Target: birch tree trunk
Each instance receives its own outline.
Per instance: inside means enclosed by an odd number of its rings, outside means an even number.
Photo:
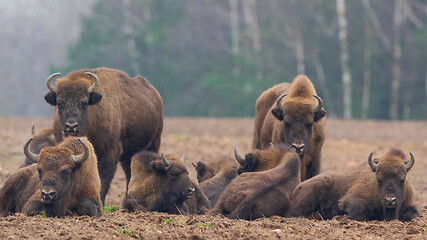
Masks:
[[[324,95],[325,97],[325,105],[327,106],[328,116],[334,117],[335,119],[336,115],[334,103],[334,99],[331,97],[327,83],[323,66],[320,59],[318,47],[313,50],[313,59],[317,77],[319,84],[320,89]]]
[[[256,63],[256,80],[258,81],[262,80],[262,61],[258,61],[259,58],[256,57],[259,53],[261,49],[261,43],[259,29],[259,23],[257,13],[255,0],[242,0],[243,11],[243,15],[248,35],[251,40],[252,45],[252,49],[255,57],[251,56],[249,57],[255,59]]]
[[[393,23],[393,57],[392,76],[391,91],[390,108],[389,110],[390,118],[394,120],[398,118],[399,95],[398,91],[400,86],[401,64],[402,50],[400,41],[401,39],[401,27],[404,21],[404,14],[403,10],[404,2],[403,0],[395,0],[394,16]]]
[[[346,11],[345,6],[345,0],[336,0],[337,11],[337,15],[339,28],[339,34],[340,47],[341,51],[340,56],[342,74],[343,92],[343,115],[344,119],[350,119],[352,116],[351,108],[352,104],[351,87],[351,77],[349,65],[349,56],[347,36],[347,21],[345,15]]]
[[[138,55],[136,47],[135,34],[135,32],[133,26],[133,21],[134,23],[133,16],[131,10],[131,1],[129,0],[123,0],[123,10],[124,22],[123,31],[125,35],[126,33],[127,39],[127,44],[128,52],[130,57],[132,70],[134,75],[139,74],[141,74],[140,65],[138,59]]]
[[[371,51],[371,47],[370,43],[372,39],[372,30],[368,16],[365,10],[364,21],[364,39],[363,62],[363,75],[362,98],[362,108],[361,115],[362,119],[367,119],[368,117],[370,97],[371,81],[371,56],[372,52]]]
[[[239,28],[238,7],[238,0],[231,0],[229,1],[230,5],[230,16],[231,36],[231,53],[234,57],[238,55],[239,55],[240,51],[239,42]],[[233,67],[233,71],[236,75],[240,72],[240,68],[237,64]]]

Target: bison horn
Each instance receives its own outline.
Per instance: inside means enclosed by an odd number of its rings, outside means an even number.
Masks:
[[[284,94],[280,95],[276,101],[276,105],[278,109],[280,109],[283,113],[284,109],[284,108],[282,104],[281,103],[282,98],[288,95],[289,94]]]
[[[409,163],[405,164],[406,170],[407,171],[408,171],[413,167],[414,163],[415,160],[413,155],[411,151],[410,153],[411,159]]]
[[[56,93],[57,89],[58,88],[54,85],[53,85],[52,81],[54,77],[61,74],[62,73],[54,73],[50,75],[47,80],[47,86],[50,91],[54,93]]]
[[[35,125],[32,125],[31,134],[32,135],[36,134],[35,133]]]
[[[89,155],[89,148],[88,146],[82,139],[78,138],[76,139],[83,145],[84,151],[82,154],[78,155],[74,155],[71,157],[74,162],[78,165],[82,164],[82,163],[88,159]]]
[[[376,172],[378,165],[379,164],[374,163],[372,159],[373,153],[374,152],[371,152],[368,158],[368,163],[371,168],[374,172]]]
[[[180,161],[184,163],[185,155],[182,155],[180,159]]]
[[[34,139],[32,138],[31,138],[25,143],[24,148],[24,153],[27,158],[28,159],[32,162],[34,163],[38,163],[37,162],[39,158],[39,156],[38,155],[33,153],[29,148],[29,146],[31,142]]]
[[[96,90],[96,89],[99,85],[99,80],[98,76],[93,73],[89,72],[85,72],[85,74],[87,74],[91,76],[95,79],[94,83],[89,87],[88,92],[89,93],[91,93]]]
[[[163,153],[161,153],[161,157],[162,161],[163,162],[165,166],[165,170],[168,170],[171,166],[171,164],[169,160],[167,160]]]
[[[323,101],[320,97],[316,95],[311,95],[314,97],[318,100],[318,104],[315,109],[314,112],[318,112],[322,109],[323,105]]]
[[[193,167],[197,169],[197,165],[193,160],[192,163]]]
[[[241,164],[243,166],[245,164],[246,160],[247,159],[243,158],[239,152],[238,147],[238,141],[236,141],[235,144],[234,151],[235,157],[239,164]]]

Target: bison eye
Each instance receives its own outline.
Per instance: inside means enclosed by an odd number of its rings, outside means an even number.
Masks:
[[[71,173],[71,169],[65,169],[61,171],[61,176],[65,178],[67,178]]]

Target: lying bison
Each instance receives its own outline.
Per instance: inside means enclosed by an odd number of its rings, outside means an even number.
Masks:
[[[372,152],[369,156],[368,161],[370,167],[363,165],[357,168],[341,172],[334,172],[324,173],[300,184],[293,192],[289,216],[308,216],[317,212],[324,218],[331,218],[336,215],[347,214],[350,219],[363,220],[386,220],[399,219],[403,221],[410,220],[420,215],[413,204],[414,190],[410,181],[406,179],[407,172],[411,169],[414,163],[414,158],[412,154],[409,162],[405,163],[405,156],[400,150],[392,149],[384,156],[375,160],[372,159]]]
[[[188,215],[189,214],[203,214],[210,208],[210,204],[204,193],[199,189],[197,185],[190,180],[188,173],[182,161],[171,155],[161,155],[151,152],[142,152],[135,155],[132,159],[132,176],[129,185],[128,193],[123,202],[123,207],[130,211],[154,211]]]
[[[253,149],[264,149],[269,147],[270,143],[276,144],[283,143],[293,147],[302,159],[301,172],[301,180],[308,179],[318,174],[320,170],[320,164],[321,150],[325,137],[325,118],[326,112],[323,108],[323,102],[321,98],[317,96],[313,85],[309,79],[303,75],[299,75],[294,80],[292,84],[288,83],[283,83],[276,85],[262,93],[256,103],[255,123],[253,145]]]
[[[45,211],[48,216],[62,217],[67,214],[74,213],[80,215],[100,216],[102,213],[102,206],[100,196],[100,192],[101,184],[97,169],[97,159],[92,146],[86,138],[79,138],[69,137],[57,146],[53,147],[44,147],[39,154],[32,153],[29,147],[32,140],[31,137],[24,146],[24,152],[27,158],[36,163],[20,169],[9,178],[0,191],[0,215],[4,216],[16,212],[22,212],[28,214],[35,214]]]
[[[199,186],[200,188],[210,201],[211,206],[215,205],[220,195],[231,181],[237,176],[237,170],[238,164],[235,159],[225,156],[217,157],[210,161],[206,163],[202,162],[194,163],[193,164],[197,171],[197,176],[200,184]]]
[[[234,179],[226,188],[220,197],[213,209],[208,212],[208,215],[222,214],[226,217],[231,218],[236,218],[249,220],[276,215],[284,216],[288,210],[290,197],[293,190],[300,182],[300,161],[298,155],[292,150],[281,145],[276,148],[285,153],[281,157],[280,164],[276,167],[272,169],[260,172],[243,173]],[[272,151],[270,149],[264,151]]]
[[[130,169],[131,157],[137,152],[144,150],[158,152],[163,125],[162,99],[157,90],[144,78],[139,76],[132,78],[128,77],[124,72],[118,70],[105,68],[79,70],[69,73],[66,77],[58,78],[55,84],[52,83],[53,78],[60,73],[52,74],[47,81],[47,85],[50,90],[45,96],[45,100],[55,107],[54,116],[54,133],[57,141],[60,142],[64,136],[86,136],[95,148],[95,152],[98,158],[98,165],[101,182],[101,198],[103,203],[116,169],[116,165],[120,161],[126,175],[126,187],[129,182],[131,173]]]
[[[235,144],[234,151],[235,157],[240,166],[237,171],[238,175],[245,172],[259,172],[268,170],[277,167],[281,162],[284,158],[282,157],[288,152],[282,150],[284,149],[275,146],[271,144],[269,148],[262,150],[256,149],[249,153],[247,153],[244,158],[240,153],[238,147],[238,140]]]
[[[46,146],[55,146],[57,143],[53,133],[53,128],[49,128],[43,129],[37,132],[35,132],[35,127],[33,124],[31,133],[32,135],[32,139],[31,143],[29,147],[31,152],[36,153],[34,154],[39,154],[42,148]],[[26,157],[23,167],[33,164],[34,163],[27,158]]]

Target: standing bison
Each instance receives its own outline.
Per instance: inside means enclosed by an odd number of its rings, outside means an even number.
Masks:
[[[280,145],[273,148],[283,152],[283,154],[275,155],[280,163],[277,167],[265,171],[257,172],[251,172],[243,173],[235,178],[226,188],[222,193],[213,209],[207,213],[210,215],[223,214],[225,217],[252,220],[263,217],[267,217],[275,215],[285,216],[289,208],[289,203],[291,194],[294,189],[300,182],[300,161],[297,154],[286,146]],[[263,151],[271,151],[271,148]]]
[[[103,203],[112,179],[116,170],[116,165],[120,161],[126,175],[127,186],[129,182],[131,173],[130,169],[131,157],[137,152],[143,150],[158,152],[163,125],[163,105],[162,98],[156,89],[144,78],[139,76],[131,78],[121,71],[107,68],[97,68],[74,71],[62,78],[58,78],[55,84],[52,83],[53,78],[60,73],[52,74],[47,81],[47,87],[51,90],[44,96],[47,103],[55,106],[53,127],[56,140],[60,143],[64,136],[86,136],[93,145],[98,159],[98,165],[101,182],[101,198]]]
[[[262,93],[256,103],[255,126],[253,144],[253,149],[264,149],[270,146],[270,143],[276,144],[283,143],[293,147],[299,155],[302,160],[301,171],[301,180],[308,179],[318,174],[320,170],[320,164],[321,150],[325,137],[325,118],[326,112],[323,108],[323,102],[321,98],[317,96],[313,85],[309,79],[304,75],[299,75],[294,80],[292,84],[288,83],[283,83],[276,85]]]
[[[182,161],[172,155],[161,155],[151,152],[142,152],[135,155],[132,159],[132,176],[129,185],[129,190],[123,202],[123,207],[130,211],[154,211],[188,215],[189,214],[203,214],[210,208],[210,204],[207,198],[197,185],[190,180],[188,173]]]
[[[309,216],[314,213],[318,212],[323,218],[328,219],[336,215],[347,214],[350,219],[361,220],[386,220],[399,219],[403,221],[408,221],[420,215],[414,206],[414,190],[410,181],[406,179],[407,173],[412,167],[414,163],[414,158],[412,152],[410,161],[405,164],[405,156],[400,150],[392,149],[384,156],[375,160],[372,159],[372,152],[369,156],[368,161],[370,167],[363,165],[357,168],[341,172],[334,172],[324,173],[306,181],[300,184],[293,192],[289,216]]]
[[[32,138],[24,145],[24,153],[29,160],[36,163],[20,169],[7,180],[0,191],[0,215],[4,216],[16,212],[23,212],[29,214],[35,214],[45,211],[47,215],[51,216],[60,217],[70,213],[75,213],[81,215],[100,216],[102,213],[102,205],[100,197],[101,184],[97,168],[97,159],[92,146],[86,138],[79,138],[69,137],[57,146],[51,147],[44,147],[39,154],[32,153],[29,146]]]

